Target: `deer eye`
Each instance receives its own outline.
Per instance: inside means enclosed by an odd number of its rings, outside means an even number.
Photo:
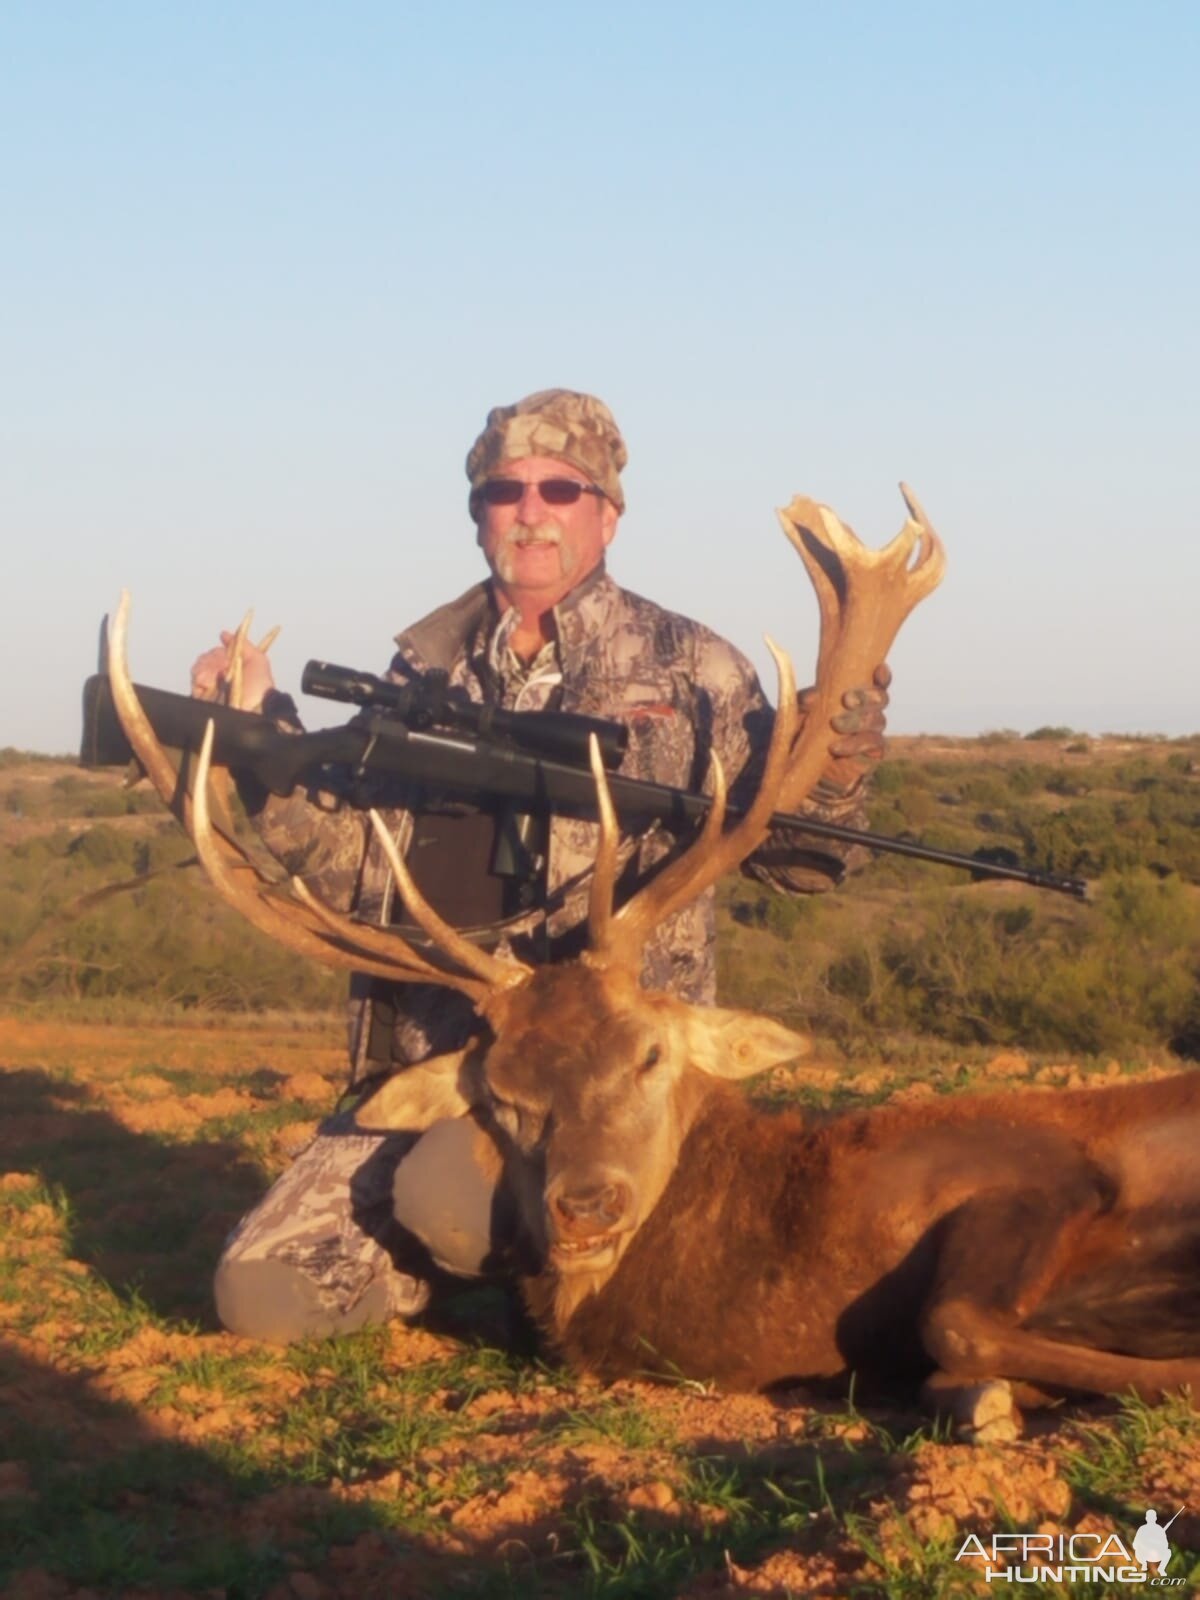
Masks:
[[[659,1063],[662,1057],[661,1046],[656,1043],[651,1046],[640,1064],[639,1071],[644,1073],[649,1071]]]

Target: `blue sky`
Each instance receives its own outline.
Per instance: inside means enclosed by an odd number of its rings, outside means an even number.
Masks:
[[[134,676],[183,689],[190,659],[253,604],[260,628],[282,623],[276,673],[293,688],[309,655],[382,669],[392,634],[481,575],[466,509],[463,458],[489,407],[550,384],[589,389],[609,400],[630,444],[626,515],[610,563],[620,582],[717,627],[765,667],[764,631],[790,647],[803,679],[815,656],[815,604],[772,513],[796,491],[830,502],[870,543],[884,543],[904,518],[896,480],[911,482],[948,545],[950,574],[895,647],[892,728],[901,732],[1068,726],[1178,734],[1196,731],[1200,368],[1200,9],[1190,4],[954,4],[542,5],[10,4],[0,10],[0,519],[5,577],[0,743],[60,751],[78,742],[78,688],[93,664],[98,618],[130,587]]]

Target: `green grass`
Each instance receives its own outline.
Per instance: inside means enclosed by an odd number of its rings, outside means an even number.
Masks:
[[[159,1443],[129,1450],[98,1467],[79,1469],[47,1461],[33,1476],[38,1498],[32,1504],[0,1502],[0,1576],[37,1564],[71,1581],[118,1597],[136,1586],[182,1587],[193,1593],[214,1585],[236,1585],[245,1596],[261,1596],[286,1570],[283,1550],[269,1540],[233,1534],[214,1526],[202,1513],[206,1504],[249,1503],[268,1485],[260,1475],[232,1475],[190,1450]],[[302,1549],[323,1555],[337,1530],[311,1525]],[[360,1513],[355,1519],[355,1532],[364,1520]]]
[[[195,1325],[161,1315],[148,1305],[137,1287],[127,1287],[119,1292],[94,1275],[79,1288],[74,1309],[82,1323],[74,1348],[85,1358],[100,1358],[118,1349],[136,1335],[148,1329],[160,1331],[193,1332]]]
[[[589,1407],[568,1409],[553,1429],[555,1438],[568,1443],[607,1443],[629,1450],[656,1450],[664,1448],[672,1441],[673,1431],[665,1419],[628,1398],[605,1399]]]
[[[877,1537],[870,1519],[853,1512],[842,1518],[842,1526],[853,1543],[879,1572],[879,1578],[855,1584],[850,1592],[857,1596],[886,1596],[890,1600],[963,1600],[978,1595],[979,1589],[974,1577],[955,1563],[954,1556],[961,1542],[955,1537],[922,1541],[905,1519],[898,1518],[895,1525],[901,1540],[900,1551],[885,1547]],[[1020,1593],[1029,1592],[1023,1584]]]

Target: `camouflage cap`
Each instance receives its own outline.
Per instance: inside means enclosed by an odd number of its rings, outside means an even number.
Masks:
[[[602,401],[591,395],[559,388],[536,392],[509,406],[495,407],[488,414],[486,425],[469,452],[466,462],[467,476],[474,489],[504,463],[534,456],[546,457],[567,463],[587,476],[622,513],[626,509],[619,476],[627,460],[627,449],[610,410]]]

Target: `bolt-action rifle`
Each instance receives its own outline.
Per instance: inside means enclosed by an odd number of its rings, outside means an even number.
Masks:
[[[196,753],[210,719],[215,727],[213,762],[244,775],[274,795],[288,795],[299,783],[341,795],[352,805],[365,780],[392,779],[419,793],[491,806],[596,817],[595,786],[588,759],[588,736],[597,736],[617,814],[626,823],[660,821],[675,832],[700,822],[711,804],[707,796],[615,773],[626,747],[627,729],[621,723],[561,712],[511,712],[470,702],[449,690],[445,674],[431,672],[404,684],[320,661],[309,661],[301,678],[304,693],[361,707],[359,714],[343,726],[312,732],[283,732],[271,718],[148,687],[135,689],[160,743]],[[1019,866],[1016,861],[960,854],[800,815],[775,814],[772,827],[969,870],[976,879],[1008,878],[1086,900],[1087,882]],[[122,765],[133,756],[115,712],[107,674],[96,674],[85,683],[81,763],[86,766]]]

